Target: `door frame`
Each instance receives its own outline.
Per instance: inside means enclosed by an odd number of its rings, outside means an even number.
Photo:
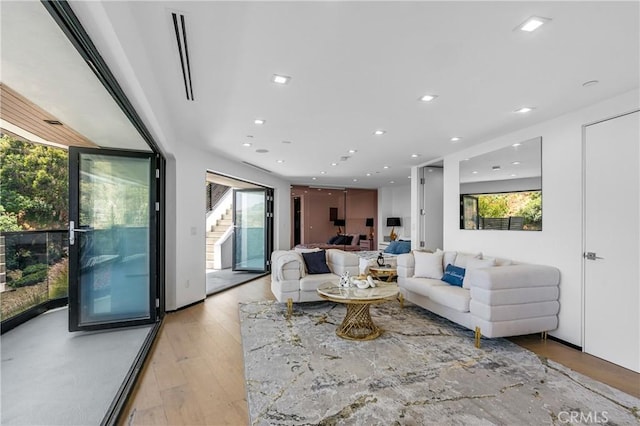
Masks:
[[[160,261],[163,257],[162,245],[158,232],[162,230],[160,210],[160,179],[159,156],[152,152],[112,149],[105,149],[78,147],[69,147],[69,220],[79,225],[79,165],[80,155],[85,154],[108,155],[106,156],[133,158],[150,158],[149,183],[149,238],[148,242],[149,258],[149,301],[149,317],[144,319],[106,321],[92,324],[80,325],[80,309],[79,266],[78,245],[69,243],[69,289],[68,293],[69,331],[101,330],[133,326],[155,323],[161,315],[160,293],[162,276],[159,270]]]
[[[233,201],[232,207],[233,211],[233,227],[234,229],[232,255],[232,271],[241,271],[261,273],[266,273],[270,272],[270,256],[273,249],[273,244],[274,198],[274,192],[273,188],[263,186],[255,188],[232,189],[233,193],[232,197]],[[236,233],[237,223],[236,216],[237,212],[236,205],[236,194],[239,192],[263,192],[265,209],[264,236],[263,244],[264,248],[264,270],[260,270],[245,268],[236,269],[237,260]]]
[[[581,134],[581,157],[581,164],[582,168],[581,179],[581,208],[582,212],[581,219],[582,223],[581,226],[582,230],[581,237],[581,296],[581,349],[585,353],[586,325],[586,317],[587,313],[586,298],[586,276],[587,260],[584,255],[588,249],[586,246],[587,222],[586,218],[587,210],[586,194],[587,190],[586,182],[587,176],[587,150],[586,146],[587,142],[587,127],[622,117],[639,112],[640,109],[635,108],[628,111],[591,122],[582,125]]]

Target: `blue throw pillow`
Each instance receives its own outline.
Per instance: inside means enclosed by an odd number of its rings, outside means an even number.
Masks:
[[[326,263],[326,252],[323,250],[313,252],[303,253],[302,254],[305,263],[308,274],[318,274],[331,273],[331,271]]]
[[[441,280],[450,284],[456,286],[462,287],[465,273],[465,268],[459,267],[449,264],[447,266],[443,276]]]
[[[389,245],[384,251],[385,253],[394,254],[398,254],[409,253],[411,250],[411,241],[392,241]]]

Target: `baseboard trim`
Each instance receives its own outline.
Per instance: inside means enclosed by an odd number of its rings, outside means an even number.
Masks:
[[[165,312],[170,313],[177,312],[191,307],[204,302],[207,299],[202,299],[191,303],[187,305],[185,305],[173,310],[168,310]]]
[[[568,342],[554,336],[550,335],[548,335],[547,338],[551,340],[553,340],[557,342],[572,348],[582,352],[582,347],[579,346]]]

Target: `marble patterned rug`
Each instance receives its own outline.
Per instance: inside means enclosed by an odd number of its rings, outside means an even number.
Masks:
[[[370,341],[349,341],[337,337],[334,331],[345,315],[344,305],[327,302],[296,304],[291,319],[286,319],[286,305],[266,301],[239,305],[247,395],[251,425],[534,425],[587,424],[640,425],[640,400],[536,355],[504,339],[482,339],[482,348],[475,349],[473,333],[414,305],[401,309],[396,301],[371,307],[373,321],[386,331],[378,339]]]

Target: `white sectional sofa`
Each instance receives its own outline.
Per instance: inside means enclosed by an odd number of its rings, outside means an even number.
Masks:
[[[359,275],[359,257],[352,253],[330,248],[326,253],[326,262],[331,272],[322,274],[307,274],[304,261],[301,252],[294,250],[283,251],[279,250],[272,253],[271,260],[272,269],[271,278],[271,289],[278,302],[287,303],[290,311],[293,303],[324,300],[318,295],[317,290],[320,285],[330,281],[338,283],[339,277],[346,271],[352,276]]]
[[[505,259],[487,258],[478,253],[474,254],[451,252],[439,252],[432,254],[436,258],[426,258],[427,253],[416,252],[398,256],[398,284],[404,299],[431,311],[476,332],[476,346],[479,346],[480,334],[489,337],[502,337],[551,331],[557,328],[559,307],[558,303],[560,275],[559,270],[554,267],[530,264],[519,264]],[[464,276],[464,287],[451,285],[439,279],[437,271],[430,271],[428,265],[425,272],[424,259],[431,263],[432,269],[439,259],[439,255],[442,263],[442,271],[446,269],[447,263],[466,268]],[[416,266],[416,257],[420,264]]]

